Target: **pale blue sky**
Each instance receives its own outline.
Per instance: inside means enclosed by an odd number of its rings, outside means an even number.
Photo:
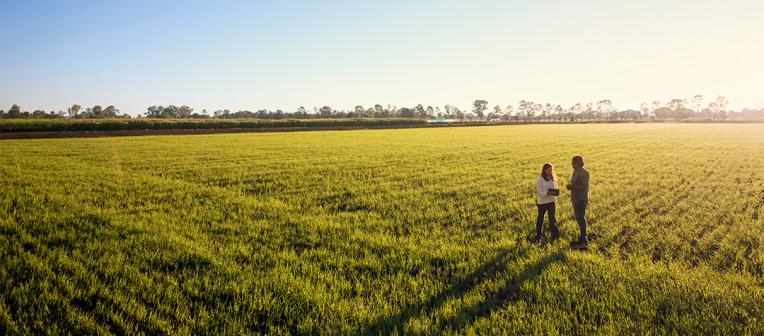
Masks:
[[[453,104],[467,109],[474,99],[487,99],[490,105],[515,105],[521,99],[570,105],[610,98],[618,108],[637,108],[644,101],[703,96],[727,95],[733,108],[764,108],[764,61],[764,0],[696,1],[396,1],[146,1],[142,0],[74,1],[0,0],[0,110],[19,103],[23,110],[63,110],[75,103],[85,106],[112,104],[135,116],[151,105],[186,104],[198,110],[283,109],[328,105],[338,109],[351,109],[354,105],[392,104],[400,106]]]

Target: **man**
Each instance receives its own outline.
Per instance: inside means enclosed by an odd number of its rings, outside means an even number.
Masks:
[[[574,171],[570,184],[565,187],[571,191],[571,198],[576,220],[579,226],[580,236],[578,240],[571,242],[571,247],[577,249],[585,249],[588,247],[587,226],[585,215],[586,209],[588,205],[589,195],[589,173],[584,167],[584,161],[582,156],[576,156],[572,158],[572,164]]]

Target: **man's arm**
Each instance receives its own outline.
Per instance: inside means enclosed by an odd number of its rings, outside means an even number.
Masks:
[[[577,173],[574,171],[573,175],[572,175],[570,183],[569,182],[566,186],[566,189],[572,191],[573,189],[574,182],[575,182],[577,177]]]

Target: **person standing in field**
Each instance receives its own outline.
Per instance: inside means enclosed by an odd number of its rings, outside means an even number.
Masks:
[[[559,190],[557,184],[557,177],[552,163],[545,163],[542,168],[541,174],[536,181],[537,199],[537,207],[538,213],[537,218],[535,236],[531,237],[531,242],[537,242],[541,239],[542,233],[542,228],[545,214],[548,215],[553,240],[559,238],[559,230],[556,224],[556,219],[555,215],[556,207],[557,195],[559,195]]]
[[[571,159],[574,172],[571,179],[571,183],[565,187],[571,191],[571,198],[575,216],[580,232],[579,240],[571,242],[571,247],[578,249],[584,249],[588,247],[586,212],[589,199],[589,181],[590,177],[589,173],[584,167],[584,160],[582,156],[575,156]]]

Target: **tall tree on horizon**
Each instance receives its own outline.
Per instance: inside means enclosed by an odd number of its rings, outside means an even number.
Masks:
[[[727,98],[723,96],[719,95],[720,96],[717,96],[715,100],[716,106],[716,114],[720,115],[725,121],[727,117],[727,106],[729,102]]]
[[[484,117],[484,113],[487,108],[488,101],[481,99],[473,101],[473,107],[472,112],[482,121]]]
[[[695,108],[695,112],[697,113],[701,113],[701,111],[703,100],[703,96],[701,95],[695,95],[692,100],[693,105]]]
[[[74,118],[76,118],[79,114],[81,110],[81,106],[77,104],[74,104],[67,110],[69,117]]]

